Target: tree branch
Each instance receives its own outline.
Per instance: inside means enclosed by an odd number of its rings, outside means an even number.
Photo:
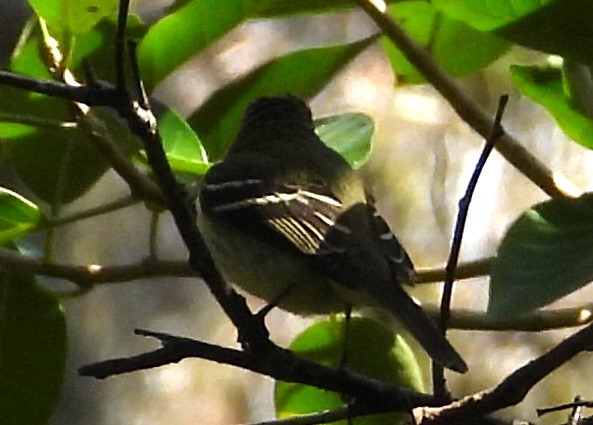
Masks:
[[[437,408],[428,407],[415,409],[414,414],[417,425],[425,425],[446,424],[464,422],[470,418],[477,418],[521,402],[534,385],[581,352],[591,350],[593,342],[593,325],[589,325],[583,329],[569,337],[545,354],[521,367],[512,373],[498,385],[492,389],[477,393],[443,407]]]
[[[562,308],[551,310],[541,310],[533,312],[523,316],[507,318],[494,318],[487,313],[479,311],[464,309],[456,309],[452,310],[448,325],[448,329],[491,331],[513,331],[536,332],[581,326],[593,322],[593,304],[589,303],[577,307],[567,308]],[[423,307],[432,317],[438,317],[439,311],[436,306],[431,306],[423,305]]]
[[[118,175],[127,183],[133,195],[154,203],[158,205],[164,205],[165,201],[164,196],[158,186],[132,163],[126,154],[121,148],[113,139],[109,130],[103,120],[96,116],[92,109],[79,117],[79,122],[82,128],[86,130],[91,136],[95,146],[110,164]]]
[[[83,102],[75,102],[76,109],[75,114],[80,128],[89,134],[96,147],[116,171],[129,186],[133,196],[139,196],[149,201],[159,204],[164,204],[164,197],[155,183],[149,178],[138,170],[118,144],[112,138],[110,132],[102,119],[98,118],[89,105]],[[73,87],[82,87],[75,76],[64,64],[64,56],[60,50],[58,41],[51,36],[43,20],[40,20],[41,29],[46,50],[48,54],[45,57],[49,67],[64,84]],[[95,86],[98,91],[104,91],[113,95],[119,92],[106,87]]]
[[[82,367],[79,371],[82,375],[102,379],[114,375],[152,368],[181,361],[186,358],[200,358],[239,367],[283,381],[299,383],[341,393],[353,397],[366,414],[413,410],[414,417],[418,425],[471,422],[504,408],[520,403],[535,384],[581,352],[592,349],[593,325],[589,325],[559,344],[548,352],[512,373],[493,389],[479,392],[443,406],[437,397],[416,392],[354,374],[342,368],[329,368],[295,355],[289,351],[273,345],[268,350],[257,352],[242,351],[221,347],[203,342],[162,333],[138,330],[137,334],[157,338],[163,346],[156,350],[136,356],[105,361]]]
[[[401,27],[390,16],[383,0],[356,0],[359,5],[394,44],[403,53],[407,60],[417,68],[431,85],[445,98],[462,119],[484,138],[487,138],[493,125],[493,119],[482,109],[478,103],[464,92],[461,88],[439,65],[425,48],[409,37]],[[505,132],[497,142],[496,149],[502,156],[551,197],[570,196],[577,196],[583,192],[565,177],[551,170],[519,143],[519,141]]]
[[[123,283],[153,277],[193,277],[200,276],[184,261],[164,261],[152,258],[148,258],[140,263],[118,266],[106,265],[72,265],[49,263],[39,258],[25,255],[9,249],[0,247],[0,268],[11,271],[62,279],[75,283],[83,289],[89,288],[98,284],[112,284]],[[570,308],[537,311],[524,316],[506,319],[494,319],[485,312],[462,309],[456,309],[452,310],[448,329],[495,331],[521,331],[534,332],[579,326],[593,322],[593,303]],[[439,312],[436,306],[424,305],[423,308],[434,317],[438,317]]]
[[[186,262],[177,262],[148,259],[140,263],[121,266],[104,266],[91,264],[82,266],[48,263],[41,259],[24,255],[9,249],[0,247],[0,267],[9,271],[23,273],[46,276],[68,280],[84,288],[97,284],[104,284],[126,282],[151,277],[173,276],[178,277],[196,277],[197,273],[192,270]]]
[[[496,144],[502,134],[501,120],[508,100],[508,96],[501,96],[492,128],[469,181],[465,192],[459,203],[459,210],[457,215],[451,248],[446,267],[446,276],[444,282],[441,301],[439,318],[438,323],[444,335],[446,333],[451,314],[450,309],[457,265],[467,218],[471,201],[481,174],[489,156]],[[432,370],[434,391],[435,395],[443,396],[448,395],[448,391],[445,380],[443,367],[435,362],[432,362]]]
[[[455,279],[458,280],[465,279],[487,275],[490,273],[490,269],[495,257],[486,258],[460,263],[455,270]],[[417,277],[416,284],[420,284],[438,282],[444,281],[446,276],[446,270],[443,266],[436,268],[426,268],[417,270]]]
[[[17,74],[4,70],[0,70],[0,84],[64,99],[85,104],[89,106],[108,106],[112,104],[115,92],[114,86],[105,83],[98,85],[91,85],[73,86],[60,82],[48,80],[42,80]]]
[[[44,229],[57,227],[94,217],[113,212],[120,209],[126,208],[141,202],[140,200],[134,198],[129,195],[122,198],[112,201],[90,208],[54,218],[48,218],[39,224],[36,229]]]
[[[156,350],[131,357],[109,360],[85,366],[78,370],[81,375],[103,379],[107,377],[160,366],[181,361],[186,358],[200,358],[245,369],[283,381],[299,383],[351,396],[369,408],[368,413],[383,413],[389,411],[408,411],[417,406],[439,406],[443,403],[432,395],[424,394],[352,373],[343,368],[330,368],[298,356],[287,350],[276,346],[264,351],[257,352],[243,351],[222,347],[191,339],[174,336],[167,334],[136,329],[136,334],[156,338],[162,343],[162,347]]]

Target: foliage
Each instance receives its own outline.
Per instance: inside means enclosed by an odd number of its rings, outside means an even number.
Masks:
[[[525,312],[542,307],[562,297],[571,293],[593,280],[593,245],[590,238],[593,233],[593,194],[586,194],[577,199],[555,199],[536,205],[528,210],[512,225],[499,248],[499,260],[495,264],[491,274],[490,298],[497,301],[490,304],[492,313],[504,316],[519,312]]]
[[[298,355],[311,359],[328,366],[339,364],[342,359],[346,357],[348,368],[364,375],[387,382],[392,382],[407,388],[423,392],[422,374],[414,353],[404,339],[376,321],[367,318],[353,317],[346,326],[345,320],[333,320],[321,321],[309,327],[294,339],[289,348]],[[286,418],[302,414],[312,413],[339,408],[343,403],[342,397],[338,394],[303,385],[283,382],[276,382],[274,397],[277,413],[280,418]],[[353,419],[351,423],[358,425],[371,425],[387,423],[402,425],[408,423],[409,417],[403,414],[385,414]],[[338,425],[346,425],[348,421],[341,421]],[[359,347],[367,347],[362,351]]]
[[[589,23],[593,7],[591,0],[512,0],[480,3],[471,0],[393,1],[388,12],[403,23],[405,30],[423,44],[448,74],[460,77],[483,69],[515,44],[563,57],[562,65],[545,64],[539,67],[513,67],[510,72],[517,89],[549,110],[563,130],[586,149],[593,146],[592,114],[590,107],[593,28]],[[2,85],[0,89],[0,140],[4,164],[16,172],[29,199],[5,187],[0,187],[0,241],[12,249],[35,231],[52,231],[52,219],[57,219],[63,206],[83,196],[107,170],[114,168],[114,159],[105,151],[105,140],[114,144],[130,165],[147,169],[144,154],[136,140],[118,120],[105,111],[93,110],[88,115],[100,122],[106,133],[92,132],[90,124],[74,112],[70,102]],[[556,199],[531,208],[513,224],[502,242],[492,274],[489,309],[493,314],[520,315],[541,307],[587,284],[592,278],[593,229],[589,223],[593,208],[589,194],[578,199]],[[211,163],[221,158],[238,127],[243,108],[257,96],[288,91],[308,99],[315,95],[350,61],[376,40],[374,36],[335,46],[324,46],[283,54],[218,90],[187,119],[162,104],[158,111],[158,123],[171,166],[183,179],[199,180]],[[0,280],[0,409],[3,424],[44,423],[56,402],[64,367],[66,339],[65,326],[57,296],[41,288],[33,276],[4,271]],[[117,2],[113,0],[29,0],[36,14],[26,25],[9,65],[12,72],[37,78],[64,80],[70,71],[78,81],[113,80],[114,59],[113,52]],[[130,23],[129,34],[136,40],[140,73],[150,93],[175,70],[249,19],[274,19],[301,14],[324,14],[355,7],[352,2],[329,0],[301,0],[297,1],[185,0],[176,5],[159,20],[149,26],[136,17]],[[351,113],[319,119],[317,130],[323,139],[357,167],[368,157],[373,126],[371,118],[361,113]],[[400,84],[418,84],[426,80],[391,41],[382,36],[381,43]],[[17,347],[28,356],[13,356],[4,348]],[[25,407],[35,399],[36,417]],[[92,66],[94,77],[86,71],[86,63]],[[41,384],[35,377],[48,376]],[[7,391],[8,386],[20,391]]]
[[[0,408],[3,423],[9,425],[24,424],[42,424],[48,421],[58,400],[63,379],[66,354],[66,327],[63,312],[56,297],[45,289],[30,275],[3,271],[0,275],[0,322],[1,326],[0,365]]]

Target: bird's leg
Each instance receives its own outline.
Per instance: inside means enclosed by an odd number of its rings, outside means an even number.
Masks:
[[[347,305],[345,309],[345,315],[343,335],[342,346],[342,351],[340,360],[337,366],[341,369],[347,365],[348,342],[349,328],[351,318],[352,310],[352,305]]]
[[[265,318],[270,311],[274,308],[278,306],[278,304],[292,292],[296,285],[292,283],[292,285],[286,287],[275,297],[266,305],[257,312],[255,316],[259,317],[262,322],[265,321]]]
[[[348,338],[350,328],[352,309],[352,305],[347,305],[344,312],[345,316],[343,331],[342,347],[342,351],[340,360],[338,364],[338,368],[345,368],[347,364],[348,360],[348,350],[349,336]],[[342,399],[345,404],[351,405],[355,400],[343,394],[342,395]],[[348,417],[347,422],[348,425],[352,425],[352,418]]]

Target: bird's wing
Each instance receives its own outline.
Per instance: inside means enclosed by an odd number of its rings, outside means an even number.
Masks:
[[[399,242],[387,223],[383,217],[378,212],[375,207],[372,198],[368,197],[367,202],[371,224],[372,233],[373,237],[376,241],[378,247],[384,256],[389,262],[390,268],[396,280],[401,283],[410,284],[414,282],[416,277],[412,261],[403,247]]]
[[[281,184],[255,178],[238,181],[232,180],[204,183],[201,197],[202,207],[205,211],[244,232],[253,235],[280,238],[311,260],[313,266],[321,269],[340,283],[356,286],[372,277],[362,274],[370,268],[382,274],[381,280],[395,280],[399,282],[410,282],[413,272],[413,266],[408,256],[383,219],[376,212],[371,202],[360,202],[346,207],[327,185],[317,183]]]
[[[237,181],[233,180],[212,182],[207,182],[203,185],[200,199],[202,208],[206,213],[235,227],[239,230],[251,234],[261,235],[262,225],[268,230],[264,235],[270,231],[284,239],[303,254],[314,255],[321,250],[327,233],[343,210],[343,206],[336,196],[321,187],[312,187],[301,185],[285,185],[254,178]]]

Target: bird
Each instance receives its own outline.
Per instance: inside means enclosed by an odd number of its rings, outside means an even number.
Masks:
[[[403,285],[414,283],[415,273],[412,261],[386,222],[377,212],[373,200],[361,179],[341,155],[330,148],[316,135],[311,111],[303,100],[291,94],[260,97],[247,106],[238,132],[223,160],[212,166],[203,178],[198,205],[198,226],[217,266],[228,281],[284,310],[303,316],[345,312],[351,307],[377,307],[390,313],[408,330],[433,360],[444,367],[460,373],[468,371],[466,363],[424,311],[404,290]]]

